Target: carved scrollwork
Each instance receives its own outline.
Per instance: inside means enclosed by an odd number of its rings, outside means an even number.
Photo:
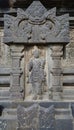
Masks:
[[[69,16],[70,15],[66,14],[62,16],[56,16],[56,8],[54,8],[48,11],[47,10],[39,1],[35,1],[25,10],[27,11],[21,10],[23,9],[18,9],[17,12],[17,17],[14,17],[9,15],[5,15],[4,17],[5,29],[4,42],[7,43],[13,42],[16,43],[20,43],[18,42],[25,43],[41,43],[45,43],[45,44],[50,42],[50,43],[54,42],[57,43],[55,42],[63,43],[61,42],[68,43],[69,41]],[[35,33],[35,37],[34,35]]]

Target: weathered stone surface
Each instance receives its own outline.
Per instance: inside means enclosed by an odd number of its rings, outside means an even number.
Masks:
[[[11,78],[10,87],[10,95],[11,99],[17,100],[25,98],[24,97],[24,86],[21,85],[21,81],[20,81],[22,73],[24,73],[22,71],[21,64],[21,60],[23,56],[22,51],[24,48],[24,46],[19,46],[17,47],[16,45],[12,45],[11,48],[12,62]]]
[[[10,47],[9,53],[11,50],[11,56],[12,64],[10,70],[10,72],[5,69],[5,72],[1,70],[0,71],[1,75],[0,80],[3,84],[5,80],[8,81],[7,76],[7,75],[10,76],[10,88],[8,92],[8,90],[3,91],[3,88],[0,92],[0,96],[3,95],[8,96],[6,95],[10,94],[9,102],[7,99],[2,101],[2,100],[0,102],[4,109],[1,114],[1,119],[3,118],[7,122],[7,126],[4,130],[28,130],[33,130],[31,129],[38,130],[69,130],[73,130],[73,123],[72,125],[73,118],[71,114],[72,110],[71,109],[71,102],[63,102],[65,98],[66,97],[74,99],[70,96],[74,93],[74,89],[73,91],[69,89],[68,87],[66,91],[65,85],[65,81],[63,85],[63,81],[66,79],[67,83],[72,82],[73,82],[72,78],[70,74],[74,74],[72,70],[68,71],[63,69],[62,63],[62,59],[64,56],[65,45],[69,42],[69,16],[70,15],[66,14],[62,16],[56,16],[56,8],[50,9],[52,10],[47,10],[40,2],[35,0],[25,11],[21,9],[17,9],[17,17],[16,17],[9,15],[5,15],[4,18],[4,43],[8,44]],[[36,98],[31,98],[30,94],[33,93],[35,96],[39,96],[39,98],[37,97],[35,103],[34,100]],[[7,78],[2,81],[2,75],[6,75]],[[32,52],[32,51],[35,45],[36,49],[32,55]],[[70,82],[67,76],[66,75],[70,76]],[[29,96],[29,101],[27,101],[27,96]],[[44,93],[42,90],[43,88],[45,91]],[[5,52],[4,54],[9,54]],[[39,49],[40,51],[40,56],[39,53]],[[73,56],[73,53],[70,55]],[[69,94],[69,97],[66,95]],[[60,99],[60,102],[56,102],[59,101]],[[44,101],[47,100],[47,102]],[[72,42],[73,44],[73,39]],[[27,81],[28,78],[28,83]],[[68,89],[70,90],[69,92]],[[55,100],[57,101],[52,101]]]
[[[39,116],[39,126],[41,129],[45,129],[43,128],[47,129],[52,128],[50,129],[55,129],[55,110],[53,105],[48,108],[46,108],[40,107]]]
[[[65,55],[64,59],[62,61],[62,66],[65,67],[74,67],[74,28],[70,29],[70,41],[68,45],[67,44],[66,49],[64,53]]]
[[[48,11],[47,10],[39,1],[34,1],[26,11],[21,10],[23,9],[18,9],[17,12],[17,17],[14,17],[9,15],[5,15],[4,20],[5,20],[4,33],[4,37],[5,41],[4,42],[10,45],[11,45],[12,66],[11,80],[10,87],[11,98],[12,97],[17,100],[18,96],[20,100],[22,97],[22,100],[25,93],[25,99],[26,97],[26,89],[27,83],[21,84],[21,78],[22,80],[23,83],[23,77],[22,79],[21,76],[22,72],[25,80],[25,73],[21,69],[21,64],[22,52],[23,50],[20,50],[21,46],[20,47],[20,43],[24,45],[23,46],[24,52],[25,51],[24,47],[28,43],[35,45],[37,44],[42,45],[45,43],[47,45],[53,43],[49,48],[51,49],[51,53],[50,56],[52,60],[52,66],[49,72],[49,67],[47,61],[47,54],[45,55],[46,61],[43,60],[44,58],[40,61],[36,56],[34,59],[30,60],[29,67],[29,83],[32,83],[29,85],[32,85],[32,93],[34,94],[34,98],[32,99],[38,99],[36,96],[38,95],[40,96],[39,99],[41,98],[43,84],[44,84],[45,81],[47,83],[47,87],[48,93],[44,95],[44,98],[47,94],[49,100],[51,95],[51,99],[53,99],[57,100],[61,99],[62,85],[63,84],[61,78],[62,80],[62,72],[61,61],[61,57],[63,57],[63,46],[67,43],[69,42],[69,18],[68,14],[61,16],[56,17],[56,8],[54,8]],[[46,78],[50,78],[50,75],[52,75],[52,79],[50,88],[49,85],[50,80],[48,82]],[[45,67],[44,62],[46,62],[46,69],[48,73],[45,78],[45,74],[44,69]],[[26,64],[22,67],[24,68],[24,67]],[[15,44],[16,42],[16,45],[13,45]],[[53,44],[56,43],[56,45]],[[18,43],[19,46],[17,46]],[[36,68],[37,66],[38,68],[38,69]],[[52,74],[49,73],[52,72]],[[26,62],[26,57],[25,60]],[[61,44],[62,42],[62,46]]]
[[[62,73],[61,60],[61,58],[63,54],[63,50],[62,52],[63,48],[63,46],[59,45],[57,46],[53,45],[52,47],[51,45],[52,54],[51,55],[53,62],[52,71],[51,69],[52,77],[52,88],[51,88],[53,99],[56,100],[62,98],[61,96],[62,88],[62,83],[61,80],[63,71]]]
[[[31,59],[29,63],[28,68],[30,73],[28,79],[29,77],[29,81],[28,82],[32,84],[32,94],[34,94],[34,97],[32,98],[37,99],[38,94],[40,96],[39,99],[43,93],[44,89],[44,85],[43,87],[44,83],[45,81],[46,83],[46,73],[44,72],[45,64],[45,59],[39,57],[40,51],[39,53],[39,49],[35,47],[33,52],[34,58]]]
[[[25,108],[21,106],[18,106],[17,111],[18,124],[18,128],[31,128],[35,129],[38,128],[38,121],[37,116],[38,112],[38,108],[37,104],[34,104],[34,105],[28,108]]]
[[[33,129],[35,130],[40,129],[38,130],[43,129],[41,130],[46,129],[50,129],[51,128],[53,130],[55,129],[55,113],[54,106],[50,106],[49,108],[45,108],[40,106],[37,104],[33,104],[31,107],[25,108],[21,106],[18,106],[17,111],[18,125],[18,129],[17,127],[18,130],[21,129]]]
[[[6,120],[0,120],[0,130],[6,130],[7,124]]]
[[[62,16],[56,16],[56,9],[54,8],[48,11],[43,6],[39,1],[34,1],[30,7],[24,12],[22,9],[18,9],[17,13],[17,17],[14,17],[9,15],[5,15],[4,18],[4,24],[5,22],[4,31],[4,42],[7,43],[12,43],[10,42],[19,43],[26,43],[24,44],[31,43],[49,43],[55,43],[53,42],[63,43],[61,42],[68,43],[69,41],[69,16],[70,15],[66,14]]]
[[[71,113],[71,106],[70,108],[71,103],[69,102],[41,102],[43,101],[39,102],[34,102],[30,101],[32,102],[14,102],[10,104],[8,103],[4,103],[4,102],[2,103],[4,108],[2,113],[3,113],[1,117],[0,116],[1,121],[6,121],[7,125],[5,129],[6,130],[14,130],[12,129],[16,130],[16,129],[20,130],[29,129],[31,130],[33,128],[27,127],[25,127],[27,122],[28,123],[32,125],[29,126],[31,126],[35,124],[36,126],[36,122],[39,124],[37,128],[38,128],[38,130],[42,129],[42,130],[46,129],[46,130],[50,129],[48,130],[55,130],[54,128],[56,128],[56,130],[60,130],[58,129],[62,130],[62,128],[66,130],[68,130],[68,127],[72,130],[73,126],[72,123],[73,119]],[[63,126],[64,121],[65,123]],[[25,117],[26,115],[26,119]],[[33,122],[34,120],[34,124]],[[37,119],[39,120],[36,120]]]
[[[4,28],[1,28],[0,31],[0,67],[5,67],[3,68],[7,67],[11,67],[11,58],[10,51],[10,47],[5,44],[4,44],[3,40],[4,34]]]

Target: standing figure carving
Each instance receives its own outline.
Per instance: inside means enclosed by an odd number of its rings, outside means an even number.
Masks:
[[[46,80],[46,75],[44,70],[45,66],[45,60],[46,59],[42,58],[39,57],[40,53],[39,49],[36,47],[35,47],[33,52],[33,56],[35,56],[30,60],[29,64],[28,68],[29,66],[28,70],[29,68],[29,83],[33,84],[32,85],[32,92],[34,96],[34,97],[32,98],[36,100],[38,96],[40,98],[43,96],[41,96],[43,92],[43,85]]]

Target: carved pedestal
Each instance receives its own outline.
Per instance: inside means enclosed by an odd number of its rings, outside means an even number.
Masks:
[[[31,130],[33,128],[35,130],[55,130],[55,110],[53,105],[50,106],[46,108],[41,106],[38,104],[35,103],[31,106],[30,106],[27,108],[20,106],[18,106],[17,111],[18,125],[18,126],[17,130]]]

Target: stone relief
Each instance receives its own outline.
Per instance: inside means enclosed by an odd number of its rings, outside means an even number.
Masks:
[[[17,111],[18,126],[17,130],[22,129],[20,128],[25,129],[32,129],[36,130],[41,128],[42,129],[46,128],[46,129],[50,128],[54,130],[55,126],[55,110],[53,105],[47,108],[42,107],[39,105],[34,103],[32,106],[26,108],[22,106],[18,106]]]
[[[31,43],[29,44],[38,43],[45,43],[45,44],[50,42],[65,42],[65,43],[69,42],[69,21],[69,16],[70,15],[66,14],[62,16],[56,16],[56,8],[54,8],[48,11],[47,10],[40,2],[41,1],[34,1],[26,11],[22,10],[23,9],[18,9],[17,12],[17,17],[15,17],[8,15],[4,15],[4,20],[5,24],[4,29],[5,27],[4,38],[4,42],[7,43],[12,43],[10,42],[19,43],[26,43],[24,44]]]
[[[17,111],[18,124],[18,128],[31,128],[36,129],[38,126],[37,113],[38,115],[38,108],[37,104],[32,105],[31,107],[25,108],[21,106],[18,106]]]
[[[44,85],[46,82],[46,74],[44,68],[45,70],[45,59],[44,58],[40,58],[39,56],[40,54],[40,50],[36,47],[34,47],[33,54],[34,57],[30,59],[28,66],[29,75],[28,78],[28,83],[31,83],[32,85],[32,94],[34,95],[33,99],[37,99],[37,97],[42,98],[42,96],[44,89]]]
[[[53,105],[48,108],[40,107],[39,116],[39,124],[40,128],[48,128],[55,129],[55,110]]]
[[[3,40],[4,34],[4,30],[2,29],[0,29],[0,66],[3,67],[11,67],[11,62],[10,49],[7,45],[4,44]]]
[[[72,66],[73,68],[74,64],[74,29],[70,29],[70,41],[68,45],[66,47],[65,57],[62,61],[62,66],[64,67],[68,67]]]

